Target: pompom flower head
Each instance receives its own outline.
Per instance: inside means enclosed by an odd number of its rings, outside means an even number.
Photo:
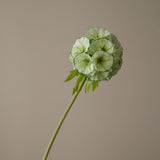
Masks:
[[[74,70],[70,72],[70,73],[69,77],[65,80],[67,81],[78,75],[86,77],[87,81],[86,86],[90,89],[91,83],[93,86],[93,91],[98,85],[98,81],[107,80],[111,79],[111,77],[115,75],[121,67],[122,63],[122,57],[123,49],[120,43],[115,35],[106,30],[102,28],[90,28],[85,34],[84,36],[76,40],[70,53],[69,58],[71,62],[73,65]],[[85,89],[86,93],[90,90]],[[73,93],[75,93],[76,92],[74,88]]]

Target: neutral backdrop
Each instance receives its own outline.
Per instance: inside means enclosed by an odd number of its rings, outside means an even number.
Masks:
[[[72,66],[68,59],[69,53],[76,39],[81,36],[91,27],[102,27],[107,29],[118,37],[124,49],[123,66],[116,76],[109,81],[101,82],[99,88],[93,93],[86,94],[82,91],[65,121],[57,138],[50,154],[48,160],[154,160],[160,160],[160,62],[160,0],[44,0],[0,0],[0,160],[42,160],[44,152],[55,128],[71,98],[72,89],[76,81],[74,80],[64,84],[64,79],[68,76],[68,72],[72,70]]]

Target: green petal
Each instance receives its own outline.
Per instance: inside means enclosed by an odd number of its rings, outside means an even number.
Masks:
[[[88,74],[93,71],[93,67],[91,66],[93,66],[90,61],[91,61],[91,57],[87,54],[83,53],[79,55],[75,58],[74,63],[75,68],[80,72],[78,73],[86,74],[84,75]]]
[[[88,50],[88,52],[91,56],[92,55],[97,51],[104,51],[111,54],[114,52],[114,47],[113,43],[109,40],[101,38],[102,39],[94,40],[93,40]]]
[[[109,40],[106,40],[105,47],[104,47],[106,52],[111,54],[115,51],[113,43]]]
[[[123,51],[123,49],[120,43],[117,38],[114,34],[110,34],[107,38],[109,40],[114,44],[114,48],[119,50]]]
[[[73,46],[71,53],[73,57],[77,56],[77,55],[82,53],[87,52],[89,45],[89,39],[85,37],[80,37],[82,38],[77,39],[74,45]]]
[[[113,63],[113,57],[107,53],[103,51],[98,51],[92,56],[92,60],[91,61],[96,71],[105,71],[110,69]]]
[[[107,53],[112,54],[115,52],[115,48],[113,46],[105,51],[107,51]]]
[[[96,81],[107,80],[108,78],[109,72],[98,72],[96,71],[88,78],[92,81]]]
[[[85,36],[89,39],[91,40],[94,39],[106,37],[111,34],[109,33],[111,32],[109,32],[106,30],[102,28],[91,28],[86,32]]]
[[[104,49],[106,41],[106,39],[99,39],[97,40],[93,40],[88,50],[89,54],[93,55],[96,51],[102,51],[100,50]]]

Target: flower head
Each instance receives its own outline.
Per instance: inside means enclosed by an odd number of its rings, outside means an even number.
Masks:
[[[87,78],[87,81],[91,81],[92,82],[98,86],[96,82],[94,81],[108,80],[117,73],[120,68],[121,68],[122,62],[122,57],[123,49],[121,45],[116,36],[111,33],[108,31],[102,28],[90,28],[85,34],[84,36],[76,40],[70,53],[69,58],[72,64],[75,71],[71,73],[70,77],[73,77],[78,75],[79,74]],[[92,83],[87,83],[90,84]]]
[[[116,74],[120,68],[122,63],[122,54],[123,50],[121,45],[116,36],[112,34],[106,30],[101,28],[91,28],[86,32],[85,36],[80,38],[76,40],[75,44],[74,44],[70,54],[70,61],[72,62],[74,69],[78,69],[76,70],[81,74],[85,75],[88,79],[89,80],[94,81],[109,80],[112,76]]]

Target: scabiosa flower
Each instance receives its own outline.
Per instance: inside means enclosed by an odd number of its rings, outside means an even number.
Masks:
[[[69,56],[69,58],[72,64],[73,64],[73,68],[78,71],[79,74],[84,75],[87,79],[89,81],[94,81],[109,80],[112,76],[116,74],[121,67],[122,63],[122,57],[123,49],[121,45],[116,36],[111,33],[108,31],[102,28],[92,28],[88,30],[84,36],[76,40],[75,44],[74,44]]]

